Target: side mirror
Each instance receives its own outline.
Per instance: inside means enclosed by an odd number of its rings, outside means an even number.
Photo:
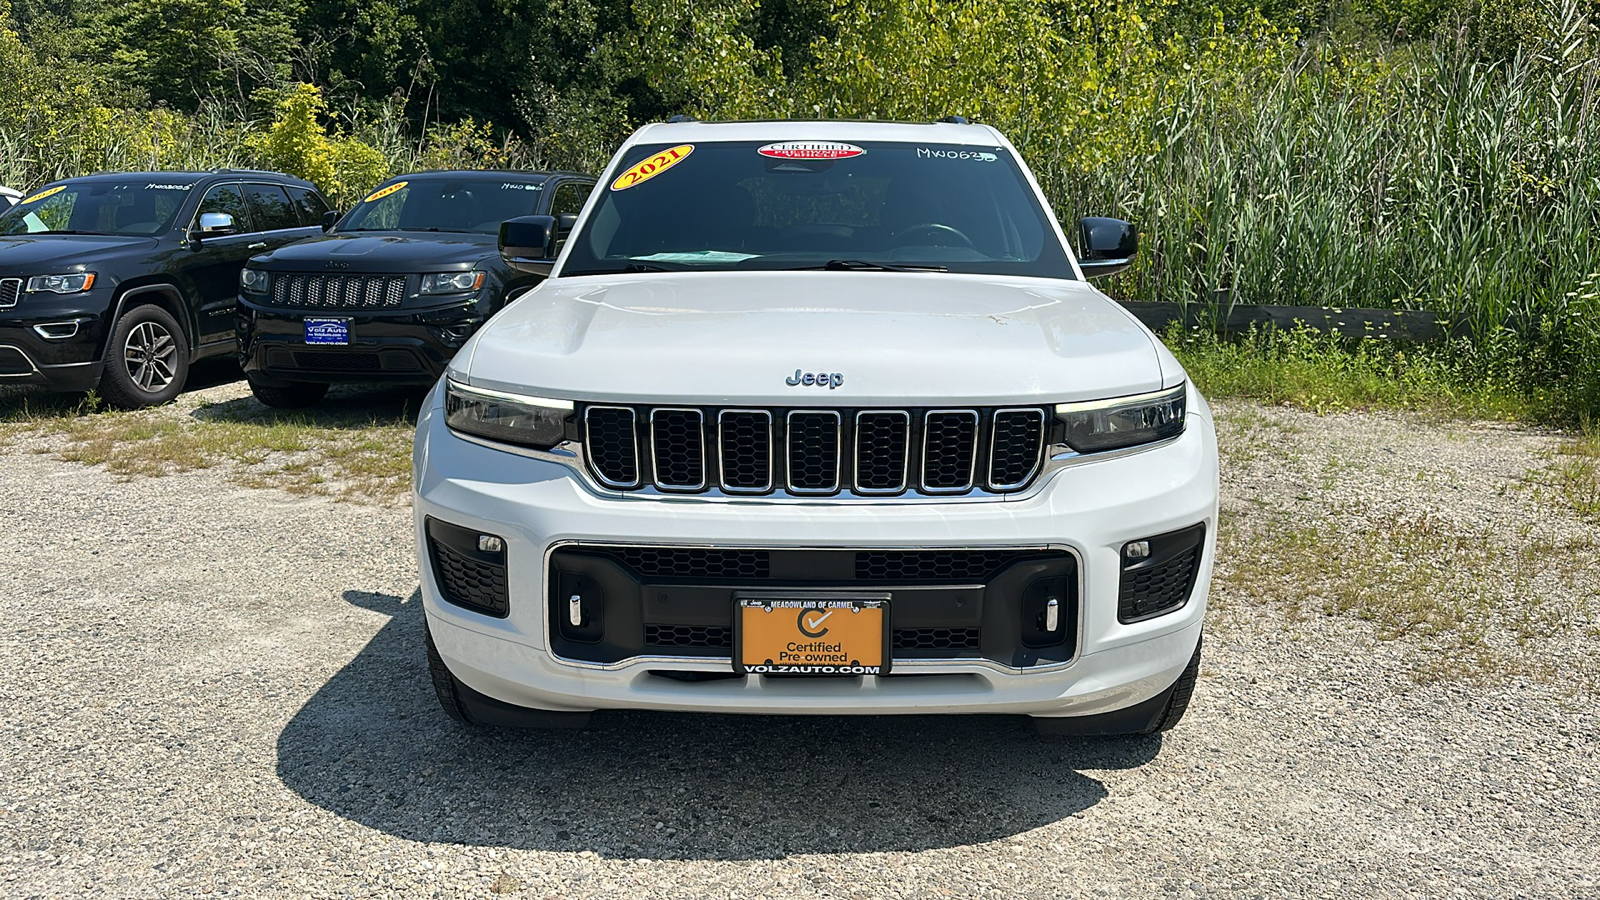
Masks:
[[[212,213],[202,213],[199,218],[197,237],[204,238],[224,236],[233,234],[236,230],[234,217],[226,213],[210,212]]]
[[[324,212],[321,219],[321,227],[324,232],[331,231],[336,224],[340,217],[340,213],[330,210]]]
[[[576,213],[565,213],[556,217],[557,219],[557,232],[559,236],[566,236],[575,226],[578,217]]]
[[[1128,222],[1118,219],[1099,217],[1085,217],[1079,221],[1080,239],[1079,264],[1086,278],[1097,278],[1117,273],[1131,266],[1138,249],[1138,238],[1134,227]]]
[[[501,223],[498,242],[500,254],[509,266],[524,273],[548,276],[553,268],[556,255],[557,219],[549,215],[518,217]]]

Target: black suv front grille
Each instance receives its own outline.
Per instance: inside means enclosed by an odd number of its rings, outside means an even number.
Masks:
[[[406,277],[383,275],[341,275],[310,273],[271,274],[271,288],[274,306],[315,309],[369,309],[398,308],[406,295]]]
[[[16,305],[21,291],[22,282],[21,278],[5,278],[0,280],[0,307],[10,307]]]
[[[910,491],[931,495],[958,495],[980,490],[998,493],[1025,490],[1040,473],[1049,436],[1049,417],[1046,408],[962,409],[777,410],[732,408],[640,407],[595,405],[582,411],[586,463],[601,484],[624,491],[651,486],[660,491],[691,493],[713,488],[736,494],[786,493],[799,496],[824,496],[847,492],[864,496],[901,494]]]

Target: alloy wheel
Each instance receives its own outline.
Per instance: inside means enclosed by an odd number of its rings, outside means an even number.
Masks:
[[[124,358],[130,379],[144,391],[156,394],[171,384],[175,376],[174,364],[177,348],[172,334],[164,327],[156,322],[146,321],[138,324],[130,332],[125,343]]]

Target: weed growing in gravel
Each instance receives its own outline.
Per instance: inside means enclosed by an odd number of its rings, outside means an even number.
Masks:
[[[1555,453],[1552,462],[1543,473],[1543,481],[1553,487],[1556,494],[1581,516],[1600,519],[1600,431],[1562,445]]]
[[[1489,679],[1508,675],[1551,676],[1541,655],[1529,649],[1534,643],[1567,629],[1575,619],[1593,625],[1593,610],[1551,600],[1550,582],[1594,577],[1580,562],[1596,554],[1592,541],[1553,538],[1531,532],[1517,536],[1465,530],[1431,514],[1395,514],[1357,503],[1331,506],[1313,522],[1300,522],[1281,512],[1257,511],[1225,518],[1219,534],[1218,560],[1245,561],[1218,566],[1218,598],[1223,609],[1281,608],[1292,617],[1349,616],[1372,624],[1380,640],[1405,642],[1423,652],[1415,671],[1421,680],[1452,678]]]
[[[19,402],[4,425],[12,437],[30,433],[44,438],[37,449],[70,461],[103,466],[109,471],[124,476],[157,476],[223,466],[236,481],[249,486],[387,503],[397,500],[410,488],[411,404],[373,403],[371,396],[342,402],[336,398],[313,410],[286,412],[267,409],[249,397],[208,403],[199,395],[188,395],[175,404],[133,412],[100,411],[92,399],[44,405],[27,413]]]

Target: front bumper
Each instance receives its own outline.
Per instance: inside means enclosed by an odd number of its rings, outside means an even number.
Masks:
[[[0,309],[0,384],[33,384],[64,392],[87,391],[98,385],[104,366],[99,354],[105,342],[107,313],[111,300],[111,290],[107,288],[72,295],[24,294],[16,306]]]
[[[241,295],[236,325],[242,370],[259,380],[274,384],[284,382],[430,384],[437,381],[460,346],[486,320],[477,301],[452,300],[432,308],[377,311],[359,309],[293,310],[262,305]],[[349,345],[307,345],[303,325],[307,318],[342,318],[350,320]]]
[[[447,667],[467,687],[496,700],[525,708],[564,711],[622,708],[770,714],[1017,713],[1052,716],[1092,715],[1124,709],[1159,695],[1173,684],[1193,656],[1200,635],[1215,543],[1217,508],[1217,456],[1213,428],[1199,403],[1184,437],[1147,451],[1065,468],[1019,499],[936,502],[673,498],[606,495],[565,465],[509,453],[457,438],[445,428],[437,390],[419,421],[414,461],[416,538],[425,610],[434,642]],[[968,655],[896,653],[890,675],[827,678],[733,677],[727,653],[651,652],[589,660],[570,656],[553,617],[547,563],[560,550],[600,545],[737,548],[970,549],[1028,548],[1070,557],[1077,582],[1070,637],[1058,654],[1024,658],[989,652]],[[1204,525],[1204,543],[1188,600],[1173,612],[1129,623],[1118,619],[1124,543]],[[482,614],[445,601],[430,561],[429,519],[504,539],[509,603],[504,617]]]

